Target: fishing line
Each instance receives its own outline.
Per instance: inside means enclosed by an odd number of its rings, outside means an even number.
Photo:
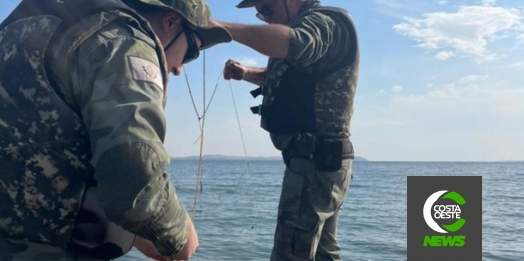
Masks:
[[[201,118],[200,137],[199,160],[197,175],[195,186],[195,193],[193,205],[193,218],[196,214],[196,205],[198,200],[200,209],[198,220],[201,220],[202,210],[202,192],[203,184],[202,177],[203,155],[204,137],[205,121],[206,117],[204,112],[200,118],[199,116],[199,122]],[[206,72],[206,54],[204,50],[203,55],[203,100],[202,98],[203,106],[204,111],[206,107],[206,76],[205,78]],[[200,195],[200,201],[198,199]]]
[[[222,74],[219,75],[210,99],[206,105],[206,53],[207,52],[203,51],[203,91],[202,108],[203,112],[201,116],[197,107],[193,93],[187,72],[184,68],[184,74],[188,90],[195,114],[197,117],[199,124],[200,135],[195,142],[195,144],[200,140],[199,152],[198,165],[196,173],[195,192],[193,201],[193,205],[191,215],[195,228],[198,232],[200,230],[196,223],[201,219],[203,211],[203,172],[202,174],[203,166],[203,155],[204,141],[205,121],[207,113],[214,98],[220,82]],[[197,217],[197,201],[198,203],[199,211]],[[197,256],[197,260],[199,259]]]
[[[241,126],[240,120],[237,109],[236,102],[231,82],[230,80],[228,81],[231,95],[234,108],[240,135],[244,153],[245,158],[245,162],[244,171],[242,175],[243,183],[244,184],[243,189],[244,190],[246,189],[246,177],[249,173],[249,159],[245,145],[243,132]],[[259,212],[258,205],[255,201],[251,201],[255,206],[255,220],[250,228],[254,229],[256,223],[259,216]],[[245,191],[244,192],[244,194],[248,194]]]
[[[195,143],[200,139],[199,153],[198,164],[196,173],[195,192],[193,201],[193,205],[191,213],[192,220],[195,225],[195,229],[197,228],[196,224],[197,220],[200,220],[200,214],[197,218],[196,214],[197,204],[197,200],[200,204],[200,209],[202,206],[202,201],[198,199],[201,198],[203,187],[202,175],[203,159],[204,134],[205,120],[205,114],[204,112],[201,116],[198,110],[193,94],[187,71],[184,68],[184,74],[188,90],[195,114],[197,117],[199,124],[200,135],[198,139]],[[203,108],[205,112],[206,106],[205,92],[206,88],[205,72],[206,60],[206,54],[204,50],[203,53],[203,92]],[[202,211],[198,212],[201,214]]]
[[[203,176],[202,172],[203,166],[203,157],[204,139],[205,121],[207,113],[214,99],[217,90],[224,73],[220,73],[217,80],[210,98],[208,102],[206,102],[206,52],[203,50],[203,87],[202,114],[201,116],[195,101],[188,75],[186,69],[184,72],[186,83],[194,111],[199,123],[200,134],[198,138],[196,139],[195,144],[200,140],[198,164],[196,175],[195,192],[191,216],[196,230],[200,230],[196,224],[197,220],[201,220],[203,207],[203,202],[202,198],[203,194]],[[250,163],[245,143],[235,98],[232,86],[229,80],[229,85],[239,131],[244,154],[245,161],[244,170],[242,174],[243,184],[246,184],[246,176],[248,175]],[[255,207],[254,219],[251,229],[254,229],[258,219],[260,210],[258,205],[255,201],[251,200]],[[197,218],[197,201],[200,209]],[[242,186],[245,191],[247,186]],[[246,191],[244,194],[247,195]]]
[[[220,82],[222,78],[222,74],[219,74],[218,78],[215,85],[213,92],[209,101],[205,109],[203,115],[206,115],[209,108],[212,102],[219,85]],[[197,114],[197,116],[199,120],[201,119],[195,105],[194,101],[193,100],[193,105]],[[200,140],[200,136],[195,140],[194,144],[195,144]],[[187,79],[187,75],[186,73],[186,77]],[[191,97],[192,99],[192,96]]]
[[[200,114],[198,110],[194,99],[192,93],[187,73],[184,69],[184,73],[186,82],[190,96],[193,108],[194,108],[195,113],[197,116],[199,121],[206,115],[209,108],[215,96],[217,90],[222,78],[222,74],[219,74],[218,78],[216,82],[215,86],[210,99],[207,105],[205,103],[205,74],[204,77],[204,97],[203,102],[204,100],[204,108],[202,116],[200,116]],[[205,51],[203,51],[204,55],[205,58]],[[205,60],[204,63],[205,65]]]

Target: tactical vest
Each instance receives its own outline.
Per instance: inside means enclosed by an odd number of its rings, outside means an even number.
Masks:
[[[82,42],[107,24],[122,19],[156,40],[154,33],[146,21],[119,0],[70,0],[66,1],[44,0],[23,0],[11,14],[0,25],[0,163],[2,169],[0,173],[0,238],[22,240],[56,246],[83,256],[106,259],[117,258],[131,249],[135,237],[107,220],[96,199],[96,185],[93,168],[90,164],[91,152],[89,137],[80,115],[65,102],[52,79],[48,79],[46,71],[50,46],[69,31],[71,42],[62,42],[65,56],[71,55]],[[159,47],[157,53],[165,66],[162,51]]]
[[[348,56],[320,71],[308,73],[300,72],[290,64],[284,61],[279,61],[286,69],[281,77],[280,82],[276,87],[269,85],[263,86],[251,92],[254,97],[260,95],[264,96],[262,105],[251,108],[253,114],[261,114],[261,127],[273,134],[320,133],[349,133],[349,123],[353,108],[353,98],[355,93],[359,59],[359,51],[356,30],[352,20],[345,10],[334,7],[316,7],[309,10],[309,12],[320,12],[330,17],[350,30],[352,42],[348,43],[351,49]]]

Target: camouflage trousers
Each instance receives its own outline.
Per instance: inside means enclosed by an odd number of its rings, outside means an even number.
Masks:
[[[7,240],[0,238],[0,261],[101,261],[101,259],[97,259],[82,257],[80,257],[70,252],[63,249],[48,245],[32,243],[31,242],[23,241]]]
[[[340,248],[336,238],[339,212],[344,201],[352,178],[352,159],[343,160],[341,169],[336,172],[317,172],[314,160],[296,158],[292,158],[285,171],[284,176],[278,211],[278,218],[271,257],[271,261],[341,261]]]

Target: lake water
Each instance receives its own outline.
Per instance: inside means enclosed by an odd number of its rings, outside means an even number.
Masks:
[[[524,163],[467,163],[397,162],[370,162],[356,161],[353,165],[354,179],[350,187],[345,204],[339,219],[339,241],[342,248],[343,260],[354,261],[393,261],[406,260],[407,253],[406,238],[406,196],[407,176],[438,176],[442,175],[483,176],[483,260],[524,261]],[[269,260],[272,244],[278,201],[284,166],[281,161],[251,161],[247,165],[245,161],[225,160],[211,160],[203,162],[202,181],[202,192],[199,196],[195,208],[196,226],[200,241],[200,247],[192,260],[221,260],[256,261]],[[178,194],[191,214],[193,210],[196,186],[196,172],[199,161],[189,160],[173,160],[169,168],[169,172],[175,184]],[[143,260],[144,256],[134,250],[119,261]]]

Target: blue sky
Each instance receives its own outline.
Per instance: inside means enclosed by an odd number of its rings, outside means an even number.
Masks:
[[[322,4],[342,7],[349,11],[357,25],[361,50],[361,68],[351,132],[357,155],[373,160],[396,161],[467,161],[524,160],[524,2],[511,0],[485,1],[399,0],[324,0]],[[199,124],[191,102],[185,78],[171,76],[166,114],[168,119],[166,146],[172,156],[198,155],[200,143],[195,143],[199,135]],[[216,95],[208,111],[205,125],[204,154],[244,155],[229,83],[220,79]],[[218,46],[205,52],[205,78],[203,67],[204,55],[185,68],[190,80],[190,86],[198,108],[202,112],[204,81],[208,100],[219,78],[225,61],[230,58],[261,67],[265,66],[267,58],[252,50],[235,42]],[[272,146],[267,133],[259,127],[259,118],[249,112],[249,107],[260,104],[260,98],[253,99],[248,92],[257,86],[232,80],[231,85],[235,98],[248,156],[279,156],[279,152]],[[208,0],[215,19],[259,25],[254,9],[238,9],[233,6],[238,2],[229,0]],[[20,1],[0,1],[0,18],[4,18]]]

